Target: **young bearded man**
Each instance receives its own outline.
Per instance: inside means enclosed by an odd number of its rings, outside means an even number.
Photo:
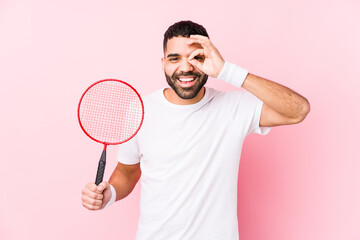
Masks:
[[[164,56],[161,63],[170,88],[162,89],[144,97],[145,116],[142,128],[134,138],[120,146],[118,156],[119,163],[108,182],[104,182],[97,186],[93,183],[88,183],[82,193],[83,206],[91,210],[99,210],[110,204],[127,196],[133,190],[141,175],[140,215],[136,240],[238,240],[237,203],[237,187],[238,171],[243,141],[248,134],[255,133],[265,135],[270,131],[270,127],[298,123],[304,120],[310,109],[309,102],[305,98],[288,88],[250,73],[234,64],[225,61],[210,40],[204,27],[190,21],[181,21],[169,27],[164,36]],[[225,93],[205,86],[209,76],[223,80],[248,91],[230,91]]]

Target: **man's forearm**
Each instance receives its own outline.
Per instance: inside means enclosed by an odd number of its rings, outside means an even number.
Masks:
[[[124,198],[130,194],[134,188],[140,177],[141,176],[141,172],[135,172],[131,175],[130,175],[124,171],[117,169],[115,169],[109,181],[110,184],[115,188],[116,192],[116,201]]]
[[[277,113],[289,119],[296,120],[292,122],[302,121],[310,110],[310,105],[306,98],[305,98],[288,88],[276,83],[248,73],[248,71],[226,61],[222,57],[220,53],[207,37],[196,35],[191,35],[188,44],[199,43],[203,48],[203,50],[197,50],[190,54],[188,61],[197,68],[208,75],[225,81],[235,86],[239,87],[241,86],[253,94],[261,100],[270,108]],[[200,61],[195,59],[194,57],[200,55],[205,58]],[[280,125],[285,123],[281,122]]]
[[[242,86],[245,89],[253,94],[261,100],[268,106],[284,116],[301,121],[304,119],[310,110],[310,105],[307,99],[290,89],[286,87],[274,82],[260,77],[249,73],[246,78]]]

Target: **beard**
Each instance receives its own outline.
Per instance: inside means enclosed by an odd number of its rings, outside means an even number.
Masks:
[[[185,72],[175,73],[170,77],[165,72],[165,75],[167,82],[171,88],[175,91],[178,96],[183,99],[191,99],[197,96],[197,95],[202,88],[206,83],[208,78],[208,75],[204,74],[203,75],[198,72],[190,71],[189,72]],[[194,85],[190,87],[186,88],[182,87],[178,84],[178,80],[179,76],[194,76],[197,78],[193,81],[196,81]]]

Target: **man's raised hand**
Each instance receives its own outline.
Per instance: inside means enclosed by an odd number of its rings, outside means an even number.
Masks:
[[[203,36],[199,35],[191,35],[187,43],[189,45],[196,43],[200,44],[203,48],[195,50],[189,55],[188,59],[189,63],[190,63],[201,71],[210,76],[216,78],[220,73],[225,63],[225,62],[220,53],[217,49],[211,42],[208,37]]]

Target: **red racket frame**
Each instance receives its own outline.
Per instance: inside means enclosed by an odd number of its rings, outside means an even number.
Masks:
[[[78,120],[81,128],[86,135],[93,140],[99,143],[104,144],[104,150],[106,150],[108,144],[109,145],[114,145],[121,144],[128,141],[134,137],[137,134],[141,127],[143,122],[144,116],[144,107],[142,99],[140,95],[134,87],[133,87],[129,84],[121,80],[115,79],[105,79],[96,82],[89,86],[82,95],[79,102],[78,107],[77,113],[78,117]],[[83,98],[88,91],[90,89],[95,85],[106,81],[113,81],[120,82],[126,85],[132,89],[137,95],[138,96],[141,103],[142,109],[142,117],[139,126],[132,136],[123,141],[114,143],[106,142],[101,141],[94,138],[89,134],[87,133],[82,124],[80,118],[80,106]]]

